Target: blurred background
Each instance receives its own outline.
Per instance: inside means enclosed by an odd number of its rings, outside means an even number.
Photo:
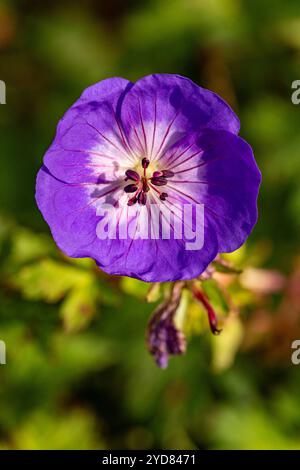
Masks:
[[[300,0],[89,0],[82,2],[67,1],[0,0],[0,77],[7,85],[7,104],[0,107],[0,339],[7,343],[7,365],[0,365],[0,449],[300,449],[300,367],[291,363],[291,341],[300,338],[300,184],[300,107],[291,103],[291,83],[300,77]],[[57,249],[35,204],[34,195],[36,174],[46,150],[54,136],[57,121],[88,85],[110,76],[122,76],[132,80],[154,72],[179,73],[218,93],[230,103],[241,119],[241,134],[252,146],[263,175],[259,203],[260,219],[246,246],[227,257],[243,270],[242,275],[218,274],[204,285],[223,323],[224,331],[218,338],[210,334],[204,312],[186,294],[180,307],[181,322],[188,337],[187,355],[171,359],[168,370],[159,370],[145,348],[145,330],[149,316],[159,301],[159,287],[144,301],[149,285],[130,279],[109,278],[96,269],[93,261],[67,259]]]

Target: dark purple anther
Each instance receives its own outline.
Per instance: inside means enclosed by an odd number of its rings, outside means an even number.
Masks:
[[[139,175],[136,171],[132,170],[128,170],[125,172],[126,178],[125,180],[129,180],[128,179],[135,181],[139,181],[140,180],[140,176]]]
[[[124,187],[124,191],[127,193],[131,193],[136,191],[137,190],[137,186],[134,184],[130,184]]]
[[[142,161],[142,166],[144,169],[148,168],[150,162],[149,159],[145,158],[143,158]]]
[[[168,196],[169,195],[165,192],[164,192],[162,193],[161,193],[159,197],[160,197],[160,200],[165,201]]]
[[[167,179],[163,177],[152,177],[151,179],[151,183],[157,186],[162,186],[167,184]]]
[[[151,176],[155,178],[163,176],[163,172],[161,171],[154,171],[153,175]]]
[[[173,172],[169,170],[164,170],[163,169],[162,174],[165,178],[170,178],[174,176],[174,172]]]
[[[138,196],[138,201],[140,205],[146,205],[147,199],[147,194],[145,192],[141,191]]]
[[[132,197],[132,198],[128,200],[127,205],[129,206],[133,206],[137,201],[137,197],[136,196]]]

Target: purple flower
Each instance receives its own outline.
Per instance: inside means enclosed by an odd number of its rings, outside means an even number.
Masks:
[[[257,220],[257,196],[261,177],[249,145],[238,136],[239,120],[228,105],[217,95],[198,86],[188,79],[177,75],[159,74],[145,77],[133,83],[121,78],[107,79],[85,90],[80,98],[66,113],[59,123],[54,141],[44,157],[44,163],[37,177],[36,199],[38,206],[51,229],[54,239],[61,250],[71,257],[92,257],[106,273],[125,275],[151,282],[192,279],[201,274],[218,253],[233,251],[244,243]],[[103,237],[98,230],[107,218],[100,210],[104,203],[113,207],[116,233],[112,236]],[[197,249],[187,249],[186,242],[192,240],[185,230],[195,234],[203,233],[203,239]],[[132,236],[142,229],[157,233],[154,237]],[[187,205],[192,207],[189,223],[180,216]],[[199,204],[204,206],[204,214],[199,223],[195,209]],[[163,227],[157,228],[153,208],[159,211]],[[131,229],[131,236],[120,235],[124,228]],[[168,237],[163,235],[167,224],[170,232]]]

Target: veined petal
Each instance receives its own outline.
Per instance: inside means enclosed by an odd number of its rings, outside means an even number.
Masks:
[[[137,81],[124,96],[121,108],[121,117],[128,138],[132,147],[136,153],[147,155],[151,160],[158,160],[167,147],[189,132],[198,131],[202,129],[223,129],[233,133],[239,133],[239,120],[229,106],[216,94],[197,85],[190,80],[179,75],[163,74],[157,74],[145,77]]]
[[[198,135],[190,135],[187,139],[183,139],[168,150],[165,157],[168,167],[174,172],[174,176],[169,182],[166,188],[170,201],[181,199],[187,202],[204,204],[205,217],[209,219],[214,227],[218,240],[219,252],[232,252],[245,242],[257,220],[257,200],[259,187],[261,180],[261,175],[254,159],[251,148],[242,138],[225,131],[206,130]]]
[[[97,257],[97,264],[105,271],[110,274],[127,275],[148,282],[160,282],[190,279],[197,277],[200,273],[204,271],[210,262],[215,258],[218,248],[217,240],[213,229],[208,222],[205,230],[207,234],[204,245],[201,250],[193,251],[186,250],[185,239],[179,240],[172,238],[170,240],[156,239],[120,240],[107,241],[107,248],[110,244],[112,253],[116,248],[120,254],[120,257],[106,265]]]
[[[69,183],[99,182],[104,176],[106,180],[115,179],[121,177],[128,166],[134,164],[135,160],[125,138],[117,111],[118,103],[122,96],[131,85],[127,80],[116,78],[105,80],[88,88],[79,99],[66,113],[59,123],[55,139],[44,158],[44,164],[54,176]]]

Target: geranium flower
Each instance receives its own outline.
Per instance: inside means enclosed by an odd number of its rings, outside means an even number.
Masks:
[[[44,163],[37,177],[36,198],[38,206],[51,229],[54,239],[61,250],[71,257],[91,257],[107,273],[134,277],[148,282],[186,280],[199,276],[219,253],[234,251],[244,243],[257,220],[257,197],[261,177],[250,146],[238,136],[239,120],[229,106],[217,95],[178,75],[157,74],[145,77],[133,83],[121,78],[111,78],[98,83],[85,90],[80,98],[66,113],[59,123],[54,141],[44,157]],[[97,231],[104,215],[99,213],[99,206],[108,203],[114,208],[117,228],[123,230],[125,225],[131,228],[131,233],[138,233],[149,215],[150,231],[154,231],[152,207],[161,211],[162,224],[167,224],[167,211],[172,215],[169,238],[164,237],[160,228],[156,238],[121,237],[118,230],[114,237],[101,237]],[[196,214],[192,212],[189,229],[194,233],[203,232],[204,238],[198,249],[187,249],[186,221],[180,218],[178,210],[187,206],[204,206],[204,217],[197,226]],[[124,210],[132,215],[124,219]],[[177,236],[180,228],[182,237]]]

